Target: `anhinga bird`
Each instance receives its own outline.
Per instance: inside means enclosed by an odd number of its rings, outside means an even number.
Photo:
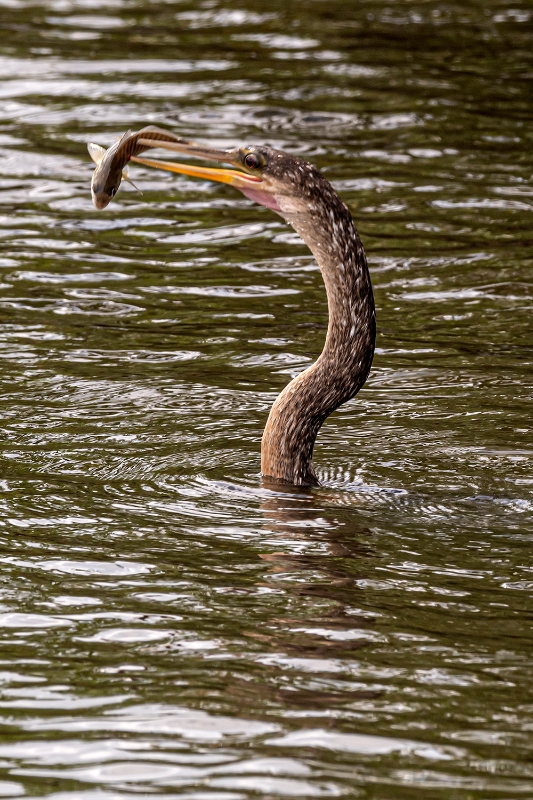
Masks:
[[[263,477],[278,482],[307,486],[320,485],[312,464],[313,446],[322,423],[339,406],[355,396],[365,382],[370,370],[375,346],[375,310],[371,282],[364,250],[348,208],[322,174],[310,162],[263,145],[223,151],[191,143],[172,143],[150,140],[149,135],[138,139],[139,145],[163,148],[221,163],[231,164],[239,169],[215,168],[141,158],[131,159],[145,165],[229,184],[240,190],[247,197],[277,212],[291,225],[311,250],[321,270],[327,293],[329,316],[327,335],[323,350],[316,362],[289,383],[273,404],[262,438],[261,465]]]

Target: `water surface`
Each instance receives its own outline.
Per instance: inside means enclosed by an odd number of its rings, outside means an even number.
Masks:
[[[0,796],[94,800],[148,797],[229,800],[333,797],[430,800],[533,797],[531,641],[533,442],[531,429],[533,212],[531,101],[533,16],[526,2],[310,2],[302,6],[259,0],[180,2],[156,0],[0,0],[0,294],[1,466]],[[275,492],[260,486],[260,437],[271,403],[287,381],[317,358],[326,332],[326,302],[319,270],[307,249],[281,219],[223,186],[132,167],[142,197],[126,186],[104,213],[92,208],[87,139],[109,146],[123,131],[152,123],[221,147],[264,142],[307,157],[325,172],[351,208],[369,257],[378,310],[378,347],[371,376],[361,394],[326,421],[314,457],[324,485],[320,490]]]

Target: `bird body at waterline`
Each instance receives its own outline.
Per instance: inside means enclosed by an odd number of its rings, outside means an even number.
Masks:
[[[321,270],[327,294],[329,319],[325,344],[316,362],[289,383],[273,404],[263,434],[261,450],[261,469],[263,477],[269,481],[304,486],[319,486],[312,462],[314,444],[323,421],[338,407],[356,395],[367,379],[373,358],[376,331],[374,302],[370,277],[363,247],[348,208],[324,176],[310,163],[296,156],[264,146],[255,146],[223,151],[193,143],[151,141],[148,133],[137,141],[143,147],[159,147],[216,162],[230,164],[238,169],[218,168],[136,157],[131,160],[148,166],[225,183],[237,188],[249,198],[277,212],[291,225],[311,250]]]

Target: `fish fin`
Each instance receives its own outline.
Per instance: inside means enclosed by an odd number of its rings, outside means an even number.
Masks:
[[[122,135],[118,137],[117,138],[118,141],[121,142],[125,140],[131,136],[131,130],[128,130]]]
[[[87,146],[88,151],[91,158],[96,165],[98,165],[101,163],[104,156],[107,151],[106,148],[94,143],[89,142]]]
[[[126,170],[123,170],[122,176],[122,180],[130,184],[137,191],[142,195],[143,193],[131,180],[128,176]]]

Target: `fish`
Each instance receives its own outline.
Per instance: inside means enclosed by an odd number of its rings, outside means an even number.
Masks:
[[[91,142],[87,144],[88,151],[91,158],[97,165],[91,181],[91,193],[94,207],[102,211],[107,206],[118,190],[122,181],[130,183],[136,190],[141,192],[129,178],[127,165],[131,158],[135,157],[154,146],[139,143],[139,139],[168,142],[190,145],[190,142],[156,126],[150,125],[134,133],[128,131],[121,136],[119,140],[108,149]]]

